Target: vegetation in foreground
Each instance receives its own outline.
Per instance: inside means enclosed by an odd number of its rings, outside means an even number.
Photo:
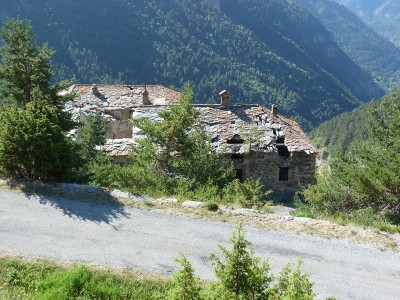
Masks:
[[[369,112],[367,125],[369,130],[368,138],[363,141],[354,142],[347,151],[337,155],[326,168],[318,175],[316,184],[306,189],[302,195],[306,202],[297,201],[300,209],[300,214],[316,217],[334,218],[352,222],[364,226],[373,226],[386,231],[400,232],[400,96],[398,90],[394,88],[391,93],[383,98],[379,103],[372,106]]]
[[[294,270],[289,264],[276,276],[272,274],[268,263],[255,256],[251,243],[245,239],[243,227],[239,225],[238,229],[232,235],[230,240],[231,250],[219,245],[222,254],[222,258],[213,253],[210,257],[214,270],[216,280],[211,282],[203,282],[195,276],[193,268],[188,260],[183,256],[176,261],[181,265],[181,269],[174,274],[171,280],[135,275],[128,272],[114,272],[101,270],[82,265],[73,267],[62,267],[53,263],[43,262],[29,262],[8,258],[0,258],[0,298],[5,299],[50,299],[54,300],[63,299],[124,299],[213,300],[227,300],[270,299],[279,300],[290,299],[303,300],[314,299],[313,284],[309,280],[308,275],[301,272],[299,263]]]

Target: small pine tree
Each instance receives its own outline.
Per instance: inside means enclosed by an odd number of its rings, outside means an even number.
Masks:
[[[245,239],[243,227],[241,223],[232,235],[230,241],[232,248],[230,251],[223,246],[219,245],[224,257],[224,260],[219,259],[214,253],[209,257],[213,262],[214,271],[220,286],[224,290],[224,294],[233,299],[268,299],[264,292],[272,281],[272,277],[269,273],[270,267],[267,261],[263,261],[254,255],[254,251],[250,242]]]
[[[172,287],[169,291],[167,298],[167,300],[201,300],[200,293],[201,289],[199,279],[194,276],[194,271],[190,263],[185,256],[182,255],[180,259],[175,260],[181,265],[182,269],[173,274]]]
[[[79,148],[80,155],[85,162],[88,162],[92,160],[96,157],[96,153],[98,152],[95,147],[104,144],[106,140],[106,126],[105,121],[101,119],[98,115],[93,115],[87,117],[78,132],[77,141]]]
[[[295,270],[292,270],[290,264],[286,265],[282,270],[277,278],[277,282],[274,286],[269,289],[267,293],[270,294],[270,299],[277,300],[288,300],[292,299],[301,300],[310,300],[314,299],[315,295],[312,289],[313,287],[313,283],[309,281],[308,274],[302,274],[300,268],[303,262],[299,261],[297,266]]]

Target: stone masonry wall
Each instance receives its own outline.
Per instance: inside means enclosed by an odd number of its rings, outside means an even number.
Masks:
[[[130,120],[112,120],[107,122],[106,128],[107,134],[107,138],[112,139],[132,138],[133,133],[133,129],[132,124]]]
[[[225,159],[233,161],[236,169],[241,169],[243,173],[243,180],[250,177],[255,178],[260,178],[267,189],[272,189],[273,191],[269,198],[280,201],[291,201],[296,191],[315,182],[315,164],[316,154],[307,154],[303,152],[299,152],[291,153],[290,157],[280,157],[277,152],[259,153],[244,154],[242,159],[231,159],[231,155],[227,155]],[[284,167],[288,168],[288,180],[280,181],[279,178],[280,167]]]

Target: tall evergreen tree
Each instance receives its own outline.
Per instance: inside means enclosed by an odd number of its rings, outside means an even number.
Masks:
[[[66,82],[52,85],[50,81],[52,75],[50,60],[53,53],[45,43],[41,48],[35,44],[35,35],[31,30],[30,21],[16,20],[7,20],[0,30],[0,39],[4,44],[0,49],[0,75],[1,95],[8,103],[0,114],[0,168],[5,175],[15,177],[24,177],[32,179],[53,180],[68,179],[73,166],[73,157],[74,147],[71,141],[64,134],[74,126],[70,115],[62,109],[67,98],[60,93],[65,86]]]
[[[4,42],[4,46],[0,48],[0,56],[2,63],[0,66],[0,79],[3,86],[2,95],[6,98],[20,105],[24,106],[32,100],[34,90],[40,91],[41,95],[47,95],[51,94],[51,88],[50,79],[52,75],[51,69],[50,60],[54,52],[48,48],[48,44],[44,44],[41,48],[34,43],[36,36],[31,30],[30,20],[25,21],[18,19],[16,20],[8,20],[0,30],[0,39]]]
[[[134,159],[134,164],[165,178],[175,178],[181,176],[185,177],[199,184],[204,184],[211,183],[223,185],[232,180],[233,170],[221,165],[221,156],[212,149],[209,137],[202,126],[199,117],[199,112],[195,109],[191,103],[193,92],[190,86],[186,85],[183,89],[179,103],[161,111],[158,114],[161,120],[157,122],[144,117],[138,118],[132,120],[134,126],[140,129],[147,138],[138,140],[138,145],[133,148]]]

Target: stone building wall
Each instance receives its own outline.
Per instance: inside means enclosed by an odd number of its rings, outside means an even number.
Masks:
[[[290,157],[282,157],[276,152],[256,152],[254,153],[244,154],[243,157],[232,159],[232,155],[227,155],[225,159],[233,161],[236,169],[241,170],[237,174],[242,176],[243,180],[250,177],[255,178],[260,178],[262,183],[269,189],[273,190],[273,193],[268,197],[274,200],[285,201],[291,201],[298,190],[315,182],[315,164],[316,154],[307,154],[303,152],[299,152],[291,153]]]
[[[132,138],[133,132],[132,122],[129,120],[111,120],[107,122],[106,126],[107,138],[110,139],[115,139]]]

